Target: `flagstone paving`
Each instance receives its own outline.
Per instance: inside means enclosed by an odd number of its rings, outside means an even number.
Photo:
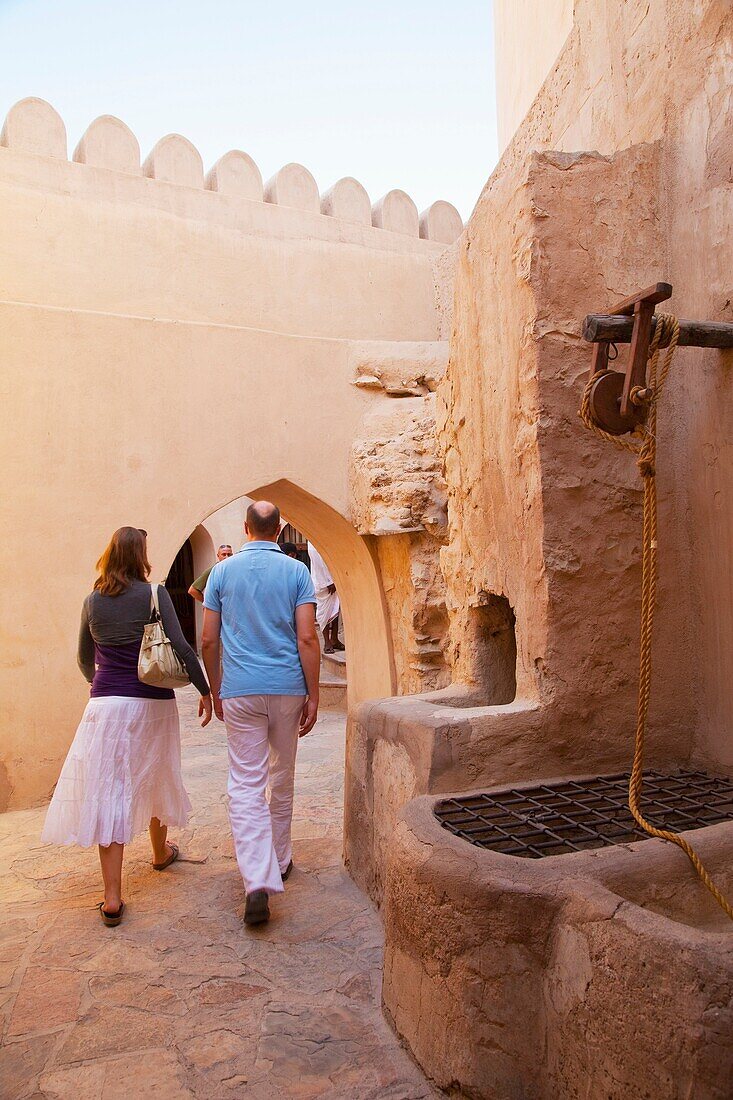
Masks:
[[[164,873],[153,872],[145,837],[137,838],[127,849],[124,892],[128,910],[121,926],[107,930],[92,907],[101,899],[97,851],[44,846],[38,841],[44,812],[41,808],[0,816],[0,1096],[5,1100],[59,1098],[119,1100],[237,1097],[347,1097],[356,1100],[416,1100],[436,1095],[387,1026],[380,1009],[382,938],[378,915],[340,865],[345,715],[327,711],[300,747],[296,791],[294,870],[284,895],[273,900],[271,923],[253,931],[242,926],[243,894],[227,822],[225,798],[226,748],[223,727],[215,722],[202,731],[194,718],[194,692],[179,692],[183,732],[184,771],[195,812],[188,827],[171,836],[181,844],[182,860]]]

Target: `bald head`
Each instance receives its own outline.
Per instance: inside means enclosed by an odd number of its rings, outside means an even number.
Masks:
[[[249,506],[246,513],[246,524],[247,532],[251,538],[260,539],[276,539],[278,534],[280,525],[280,512],[276,505],[266,501],[257,501]]]

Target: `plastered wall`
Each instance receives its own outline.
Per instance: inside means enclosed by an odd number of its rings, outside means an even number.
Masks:
[[[251,502],[249,498],[243,497],[218,510],[206,518],[203,525],[211,536],[214,554],[219,546],[223,544],[230,544],[235,552],[240,548],[244,541],[244,526],[246,510]]]
[[[573,26],[573,0],[493,0],[497,115],[499,148],[503,151],[509,143],[533,102],[543,82],[553,66]]]
[[[163,578],[181,544],[210,514],[245,495],[271,497],[294,524],[322,547],[343,598],[346,631],[356,657],[348,677],[352,699],[387,695],[399,688],[378,557],[370,535],[359,536],[349,521],[348,457],[364,416],[379,398],[353,384],[351,345],[369,343],[374,361],[407,341],[412,348],[439,338],[434,264],[462,227],[453,207],[440,201],[419,215],[409,195],[395,190],[373,204],[357,180],[343,179],[322,193],[305,167],[288,164],[263,185],[258,168],[243,151],[227,152],[207,174],[194,147],[178,134],[163,138],[143,161],[135,138],[120,120],[103,117],[92,123],[69,161],[63,120],[42,100],[24,100],[9,112],[0,141],[0,337],[4,423],[2,458],[5,533],[1,559],[14,578],[3,627],[3,691],[7,702],[0,751],[0,809],[48,796],[84,704],[86,689],[74,662],[79,610],[94,578],[94,564],[115,527],[129,523],[147,528],[154,577]]]
[[[351,874],[378,902],[382,895],[388,837],[407,800],[421,793],[445,793],[627,770],[632,759],[638,683],[642,489],[633,460],[585,431],[577,415],[592,349],[581,338],[583,318],[660,279],[676,287],[669,307],[683,317],[731,321],[730,253],[733,204],[731,93],[733,10],[728,3],[648,3],[584,0],[575,4],[575,24],[553,70],[487,184],[458,243],[452,330],[447,367],[437,380],[435,417],[448,514],[441,559],[449,624],[447,655],[452,684],[440,692],[370,703],[351,712],[347,736],[345,858]],[[733,416],[733,353],[679,349],[658,420],[659,596],[653,644],[653,680],[645,765],[670,770],[691,764],[727,774],[732,767],[733,669],[733,468],[728,460]],[[395,760],[410,783],[390,783]]]
[[[574,416],[591,350],[578,340],[581,318],[660,278],[674,283],[674,298],[663,307],[683,316],[716,321],[733,320],[730,267],[733,203],[731,92],[733,85],[733,8],[724,2],[577,0],[573,28],[555,65],[481,197],[459,249],[455,328],[447,377],[439,390],[446,413],[443,441],[450,498],[451,536],[444,557],[457,679],[471,682],[471,645],[462,645],[470,603],[480,602],[480,587],[507,594],[518,614],[518,689],[546,699],[564,693],[576,677],[586,688],[594,724],[612,721],[623,739],[631,716],[619,724],[618,700],[632,697],[636,671],[639,522],[639,492],[632,461],[588,445]],[[652,710],[660,751],[714,767],[731,768],[733,703],[733,474],[729,442],[733,420],[733,352],[679,350],[660,416],[661,586],[655,643],[656,679]],[[568,156],[547,155],[540,178],[534,151],[563,150]],[[596,150],[613,161],[571,156],[577,150]],[[608,697],[597,716],[590,699]],[[602,581],[593,594],[594,570]]]

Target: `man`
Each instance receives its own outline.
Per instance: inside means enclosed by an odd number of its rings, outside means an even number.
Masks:
[[[311,574],[315,590],[317,603],[316,618],[324,638],[324,650],[325,654],[331,654],[336,650],[343,651],[345,647],[340,641],[338,635],[338,625],[340,609],[340,602],[333,579],[325,562],[312,543],[308,542],[308,552],[311,564]]]
[[[196,579],[188,589],[188,593],[195,601],[203,603],[204,599],[204,591],[210,575],[214,567],[214,564],[207,569]],[[216,556],[218,562],[222,561],[234,555],[231,545],[227,544],[221,544],[218,549]]]
[[[229,812],[237,859],[246,890],[245,924],[258,924],[269,919],[268,895],[284,891],[283,883],[292,870],[291,829],[296,751],[299,737],[308,734],[316,722],[318,708],[320,652],[315,626],[315,592],[306,566],[282,553],[276,542],[281,518],[277,506],[262,500],[247,508],[245,528],[247,543],[229,563],[214,566],[205,591],[202,655],[210,680],[215,714],[226,723],[229,755]],[[220,678],[220,653],[223,648],[223,674]]]

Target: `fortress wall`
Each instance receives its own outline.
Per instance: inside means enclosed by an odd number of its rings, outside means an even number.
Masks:
[[[716,321],[733,320],[729,264],[733,201],[732,149],[733,9],[724,2],[578,0],[572,33],[523,123],[486,186],[460,245],[456,302],[457,325],[444,396],[457,433],[474,433],[471,444],[456,454],[454,438],[445,439],[453,537],[446,558],[450,606],[454,607],[454,637],[461,637],[467,591],[474,592],[483,570],[494,569],[498,585],[508,585],[502,564],[512,541],[509,528],[497,540],[494,514],[505,527],[516,520],[490,462],[477,467],[476,452],[511,445],[521,466],[538,415],[541,466],[527,484],[539,488],[544,530],[540,561],[549,593],[518,610],[518,632],[544,631],[543,618],[556,593],[555,613],[575,614],[579,625],[597,620],[598,644],[612,647],[596,657],[596,673],[607,668],[609,707],[616,713],[620,680],[631,690],[636,679],[639,518],[640,489],[630,462],[625,477],[616,455],[606,447],[592,456],[575,414],[592,349],[578,338],[583,317],[660,278],[674,283],[674,298],[660,307],[682,316]],[[661,590],[655,634],[656,686],[651,707],[660,733],[679,756],[717,767],[731,768],[733,613],[733,472],[729,439],[733,415],[733,352],[680,349],[664,396],[660,421]],[[619,152],[631,146],[629,168],[609,176],[601,161],[558,155],[547,163],[526,233],[501,195],[522,197],[534,150],[598,150],[622,166]],[[495,377],[508,357],[522,375],[535,350],[547,365],[540,372],[540,390],[528,419],[522,409],[531,396],[524,385],[509,390]],[[572,597],[583,575],[617,574],[615,596]],[[592,530],[579,521],[578,500],[584,495],[608,498]],[[566,652],[576,670],[587,668],[587,648],[567,621]],[[539,646],[538,690],[555,696],[566,688],[548,684],[549,661]],[[511,313],[529,271],[535,287],[536,306]],[[585,561],[586,552],[620,506],[602,550]],[[547,419],[563,408],[562,386],[570,386],[562,421],[546,432]],[[467,663],[459,654],[456,669],[459,679],[471,679]],[[529,667],[520,643],[518,681]],[[600,174],[595,192],[591,180],[581,181],[588,172]],[[507,404],[517,423],[507,434]],[[477,360],[487,365],[489,378],[475,370]],[[470,518],[485,505],[484,524]],[[520,590],[526,591],[530,573],[523,569]],[[578,221],[569,233],[566,219]]]
[[[553,65],[573,25],[574,0],[522,0],[521,5],[514,0],[494,0],[494,22],[497,113],[499,147],[502,151],[506,148],[533,102],[539,89]]]
[[[145,179],[0,149],[0,298],[107,312],[226,323],[307,335],[367,339],[433,339],[437,336],[430,257],[445,246],[334,220],[323,215]]]
[[[576,0],[574,26],[559,59],[489,181],[459,242],[450,357],[437,391],[437,423],[448,497],[447,545],[441,553],[450,623],[449,661],[454,683],[449,691],[370,704],[351,713],[347,749],[346,850],[350,871],[377,898],[382,890],[384,837],[406,800],[422,792],[449,792],[629,768],[633,746],[638,670],[642,489],[632,458],[590,436],[576,416],[593,349],[581,339],[582,319],[659,279],[674,283],[674,298],[662,307],[687,318],[733,321],[730,268],[733,198],[733,8],[719,1]],[[659,422],[660,575],[647,764],[668,769],[691,763],[727,773],[733,766],[731,729],[733,711],[733,469],[730,440],[733,417],[733,353],[680,348],[662,400]],[[389,785],[395,759],[410,782]],[[516,672],[515,686],[491,674],[498,667]]]
[[[355,653],[367,648],[369,657],[350,668],[350,686],[357,698],[389,694],[393,685],[378,577],[367,546],[333,507],[346,514],[348,454],[369,396],[347,385],[337,395],[338,416],[333,416],[333,378],[347,367],[347,342],[294,337],[227,327],[120,317],[20,305],[1,305],[0,312],[4,369],[2,396],[6,420],[3,468],[6,527],[1,560],[15,576],[4,619],[4,689],[7,701],[0,778],[4,804],[23,805],[50,792],[88,692],[74,662],[80,606],[94,579],[94,564],[115,527],[129,523],[148,529],[153,578],[162,579],[184,539],[215,509],[280,479],[297,487],[296,502],[306,500],[303,530],[322,540],[341,591]],[[310,496],[332,510],[325,532],[308,527]],[[288,516],[294,516],[292,500],[273,496]],[[305,447],[292,431],[308,424]],[[216,380],[205,386],[212,362],[217,365]],[[262,385],[262,363],[267,363],[267,385]],[[308,377],[308,386],[298,386],[297,377]],[[322,441],[327,439],[328,461],[324,460]]]
[[[379,226],[373,225],[370,198],[356,181],[341,180],[320,197],[314,178],[300,165],[287,165],[265,183],[251,158],[237,150],[225,154],[207,173],[196,149],[181,134],[163,137],[142,162],[137,140],[120,120],[103,117],[92,123],[68,161],[64,123],[47,103],[26,99],[10,111],[0,139],[0,340],[6,425],[2,453],[6,533],[0,553],[15,582],[3,633],[3,690],[9,702],[0,755],[0,810],[48,797],[88,693],[74,664],[79,608],[94,578],[94,564],[114,529],[128,522],[148,529],[153,578],[163,578],[180,546],[212,512],[245,495],[269,495],[324,552],[340,589],[350,650],[349,695],[352,702],[400,691],[392,648],[412,644],[390,620],[374,538],[350,525],[349,459],[366,413],[381,396],[354,384],[352,342],[376,361],[415,358],[417,371],[439,335],[434,268],[461,219],[443,202],[424,211],[422,232],[410,198],[396,191],[379,204]]]
[[[301,165],[287,164],[264,185],[253,159],[237,149],[222,156],[206,177],[198,151],[181,134],[162,137],[140,168],[137,140],[120,120],[105,116],[92,123],[76,149],[74,162],[66,161],[64,124],[51,106],[39,100],[23,100],[9,112],[0,144],[0,200],[4,217],[0,261],[0,298],[115,312],[237,324],[301,334],[360,339],[434,339],[436,334],[432,261],[463,229],[455,208],[440,200],[423,212],[421,230],[413,201],[401,191],[391,191],[374,205],[373,225],[368,196],[357,180],[343,179],[320,195],[314,177]]]

